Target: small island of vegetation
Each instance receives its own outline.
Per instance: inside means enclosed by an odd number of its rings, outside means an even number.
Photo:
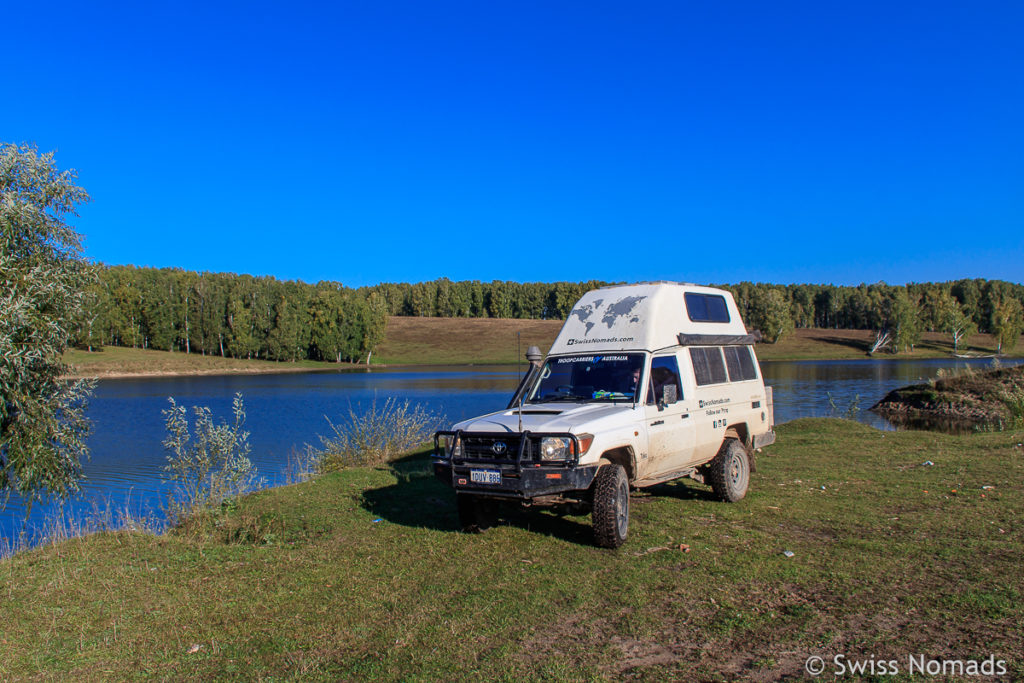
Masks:
[[[1024,365],[1008,368],[997,368],[984,372],[975,372],[969,367],[952,375],[941,374],[929,382],[893,390],[871,409],[897,424],[944,429],[955,428],[999,428],[1020,423],[1024,418]]]

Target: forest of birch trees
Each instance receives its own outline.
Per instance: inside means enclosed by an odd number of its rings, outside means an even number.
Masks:
[[[600,281],[535,283],[436,280],[416,283],[387,283],[353,289],[336,282],[307,283],[254,276],[126,266],[99,266],[88,294],[88,314],[81,322],[74,341],[82,349],[109,345],[282,361],[309,360],[366,362],[384,338],[388,316],[467,317],[564,319],[582,292],[610,283]],[[882,283],[845,286],[814,284],[781,285],[744,282],[719,286],[732,291],[748,328],[760,330],[767,342],[775,342],[796,328],[835,328],[871,330],[888,335],[891,350],[910,349],[924,331],[947,332],[956,343],[976,332],[987,332],[1014,344],[1023,324],[1024,285],[992,280],[967,279],[950,282],[891,285]]]

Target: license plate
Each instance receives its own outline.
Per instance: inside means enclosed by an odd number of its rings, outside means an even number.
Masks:
[[[501,484],[501,474],[500,470],[480,469],[470,469],[470,479],[473,483],[488,484]]]

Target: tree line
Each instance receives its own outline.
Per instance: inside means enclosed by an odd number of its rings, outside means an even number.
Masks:
[[[453,281],[446,278],[420,283],[387,283],[351,289],[335,282],[306,283],[265,277],[124,266],[101,267],[88,293],[87,314],[75,334],[76,345],[87,347],[113,345],[282,361],[305,359],[356,362],[369,359],[382,340],[388,316],[566,319],[578,298],[588,290],[613,283],[599,281],[541,283]],[[780,285],[747,282],[719,286],[732,292],[746,325],[761,331],[767,342],[776,342],[798,327],[875,330],[877,349],[911,350],[923,331],[949,332],[955,349],[977,331],[993,333],[1000,344],[1014,344],[1024,325],[1024,286],[999,280],[965,279],[951,282],[890,285],[883,283],[848,286],[808,284]]]
[[[1024,286],[999,280],[963,279],[945,283],[912,283],[904,286],[881,283],[853,286],[817,285],[812,284],[780,285],[743,283],[723,286],[732,292],[743,317],[749,326],[761,330],[768,342],[775,342],[794,328],[822,328],[872,330],[876,332],[876,350],[887,346],[892,351],[911,350],[924,331],[949,333],[955,350],[971,335],[979,331],[993,334],[1000,346],[1014,346],[1024,326]]]
[[[977,330],[994,334],[1000,344],[1014,344],[1024,325],[1024,286],[999,280],[965,279],[945,283],[915,283],[901,286],[882,283],[853,286],[806,284],[781,285],[745,282],[734,285],[715,285],[732,292],[744,320],[751,329],[759,329],[767,341],[774,343],[796,328],[863,329],[877,331],[879,348],[911,349],[923,331],[949,332],[955,348]],[[444,278],[433,281],[410,284],[383,283],[367,289],[382,296],[390,315],[407,316],[478,317],[566,319],[575,301],[587,290],[614,283],[595,281],[580,283],[539,283],[452,281]]]
[[[94,281],[88,286],[86,310],[71,338],[76,346],[90,349],[107,345],[173,351],[238,358],[292,361],[303,359],[356,362],[368,360],[383,338],[388,316],[385,301],[376,293],[351,289],[331,281],[312,285],[296,281],[281,281],[271,277],[122,266],[99,267]]]

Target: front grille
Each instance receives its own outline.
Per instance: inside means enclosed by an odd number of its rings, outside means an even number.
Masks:
[[[463,434],[462,441],[462,459],[475,460],[492,460],[502,462],[515,462],[519,450],[522,437],[518,435],[509,435],[509,437],[494,437],[490,436],[482,437]],[[532,459],[532,444],[528,439],[523,456],[524,461]]]
[[[513,465],[517,471],[527,462],[533,467],[540,466],[571,467],[577,464],[578,458],[575,454],[578,450],[579,444],[574,435],[567,433],[544,432],[534,433],[527,431],[523,433],[440,431],[435,434],[435,457],[441,460],[449,459],[446,447],[452,440],[458,439],[460,444],[460,453],[453,458],[453,465],[465,463],[491,463],[495,465]],[[540,461],[540,443],[545,437],[568,438],[573,440],[574,447],[569,455],[563,460]],[[517,462],[521,448],[523,457]],[[502,443],[504,447],[494,447]]]

